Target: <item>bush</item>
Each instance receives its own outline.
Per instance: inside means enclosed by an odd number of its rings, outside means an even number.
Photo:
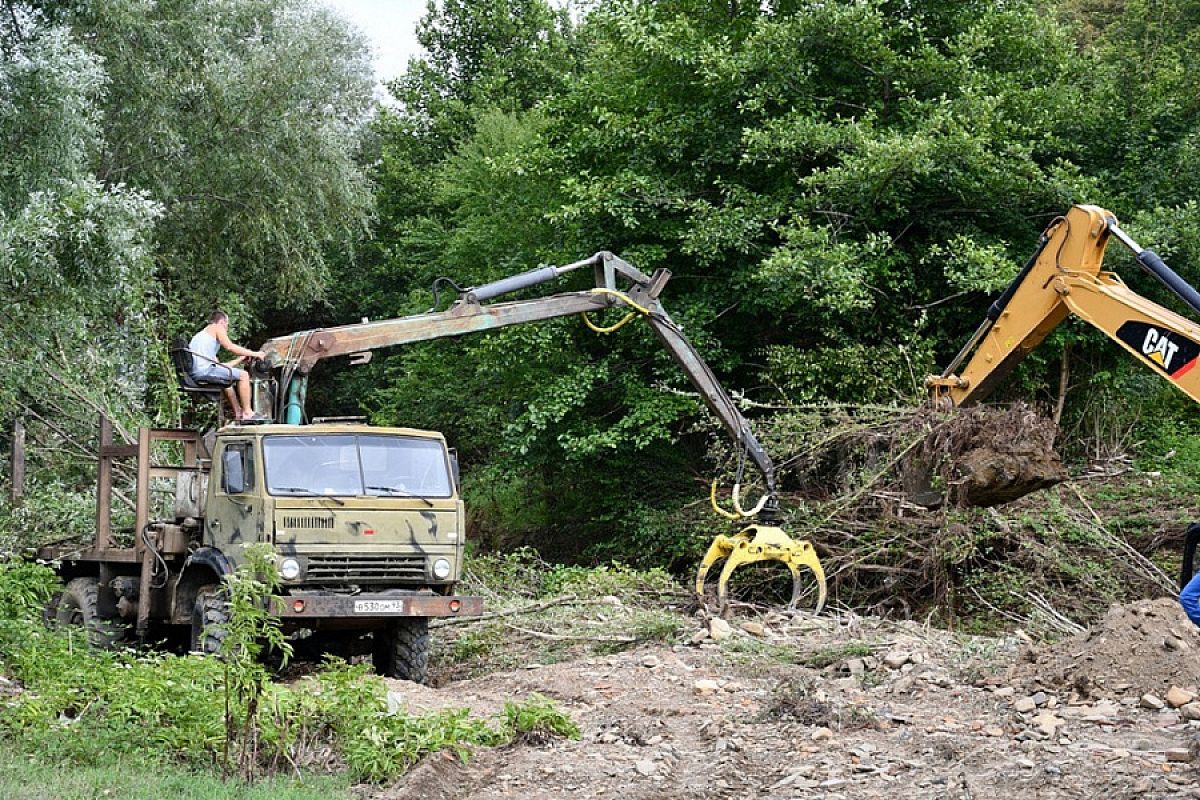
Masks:
[[[272,682],[257,661],[259,643],[273,621],[252,599],[264,596],[266,584],[256,580],[254,568],[245,568],[228,584],[233,599],[227,651],[219,658],[91,649],[81,629],[45,627],[40,612],[58,580],[46,567],[16,562],[0,562],[0,667],[24,688],[0,709],[0,738],[44,758],[95,766],[124,755],[147,760],[169,758],[197,767],[229,766],[232,752],[244,776],[306,768],[326,773],[346,769],[355,779],[381,781],[399,776],[426,754],[448,749],[465,759],[473,746],[495,746],[529,734],[575,736],[579,733],[567,716],[544,697],[507,705],[502,716],[494,721],[470,718],[464,709],[419,716],[387,714],[386,684],[362,666],[331,659],[318,673],[292,686]]]

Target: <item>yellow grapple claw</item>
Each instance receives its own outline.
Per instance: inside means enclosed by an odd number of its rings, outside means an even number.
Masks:
[[[800,566],[811,570],[817,582],[818,596],[813,613],[819,613],[823,608],[827,594],[825,574],[813,546],[808,540],[794,541],[779,527],[750,525],[732,536],[718,535],[709,547],[698,570],[695,589],[700,601],[704,603],[704,585],[707,574],[713,564],[722,559],[727,559],[718,580],[718,614],[725,614],[728,605],[727,596],[728,579],[735,569],[744,564],[770,560],[779,561],[788,566],[793,578],[793,587],[788,609],[794,609],[801,591]]]

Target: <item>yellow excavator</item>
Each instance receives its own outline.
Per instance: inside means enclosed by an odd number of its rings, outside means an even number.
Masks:
[[[1118,276],[1101,268],[1108,241],[1114,238],[1132,251],[1138,264],[1170,290],[1187,307],[1200,314],[1200,293],[1166,265],[1155,252],[1142,248],[1119,227],[1113,213],[1095,206],[1077,205],[1047,225],[1037,249],[1011,283],[989,309],[986,318],[942,374],[928,377],[926,384],[937,408],[965,407],[980,402],[1070,314],[1093,325],[1188,396],[1200,403],[1200,370],[1195,370],[1200,350],[1200,325],[1133,292]]]
[[[1114,238],[1132,251],[1138,264],[1191,310],[1200,313],[1200,293],[1169,267],[1157,253],[1141,247],[1119,227],[1115,216],[1105,209],[1089,205],[1077,205],[1050,223],[1040,238],[1038,248],[1004,292],[990,307],[985,319],[944,372],[925,381],[937,408],[963,407],[978,403],[1070,314],[1088,322],[1193,400],[1200,402],[1200,370],[1196,369],[1200,351],[1200,325],[1131,291],[1118,276],[1101,268],[1108,241]],[[1180,586],[1192,577],[1195,551],[1200,541],[1200,523],[1191,525],[1186,532]]]
[[[649,275],[609,252],[600,252],[586,259],[560,266],[543,266],[484,285],[465,289],[442,277],[434,285],[434,308],[427,312],[405,317],[298,332],[270,340],[262,346],[266,358],[253,365],[255,411],[279,424],[300,425],[306,421],[305,406],[308,375],[318,361],[348,355],[353,363],[366,363],[375,349],[462,335],[578,314],[593,331],[609,334],[633,319],[644,320],[697,390],[702,401],[720,421],[742,454],[741,465],[748,459],[763,473],[764,492],[757,502],[742,504],[742,466],[732,490],[731,511],[717,503],[715,480],[709,495],[712,506],[717,513],[739,524],[736,533],[717,535],[706,552],[696,578],[696,591],[703,606],[705,577],[714,563],[726,560],[718,580],[719,614],[727,611],[727,588],[730,575],[738,566],[759,561],[779,561],[788,567],[794,579],[790,607],[795,606],[802,589],[801,568],[811,571],[817,583],[816,613],[822,608],[826,597],[825,575],[812,544],[806,541],[793,541],[777,524],[780,513],[776,492],[776,474],[770,457],[727,392],[658,299],[672,273],[662,268]],[[591,269],[595,279],[590,289],[498,303],[488,302],[498,297],[547,283],[574,271]],[[624,317],[613,325],[603,326],[591,321],[589,314],[611,308],[624,310]],[[438,310],[438,285],[451,284],[459,294],[446,310]]]

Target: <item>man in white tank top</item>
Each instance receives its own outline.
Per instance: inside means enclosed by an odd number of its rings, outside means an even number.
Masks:
[[[250,350],[233,343],[228,336],[229,317],[225,312],[218,310],[211,313],[207,326],[193,336],[189,344],[189,349],[192,353],[192,377],[198,379],[237,381],[236,393],[232,386],[225,388],[224,393],[233,409],[235,420],[258,420],[266,418],[253,413],[250,397],[250,382],[248,373],[236,366],[248,358],[265,358],[263,351]],[[235,359],[224,363],[217,360],[218,351],[222,348],[239,356]]]

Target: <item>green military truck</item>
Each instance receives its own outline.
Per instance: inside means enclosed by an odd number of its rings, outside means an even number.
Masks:
[[[430,617],[479,615],[482,599],[453,593],[461,574],[465,529],[455,458],[440,433],[400,428],[378,428],[355,423],[228,425],[205,437],[189,430],[141,429],[137,446],[113,444],[111,424],[102,420],[98,484],[97,536],[91,545],[43,547],[38,556],[57,565],[66,587],[49,612],[61,623],[84,625],[93,644],[105,646],[165,630],[189,635],[192,650],[219,652],[227,613],[221,580],[244,560],[244,545],[263,541],[274,546],[281,590],[271,603],[286,632],[308,630],[318,643],[323,638],[356,639],[370,647],[379,673],[422,682],[427,675]],[[114,463],[121,459],[137,460],[135,524],[120,544],[111,522]],[[157,463],[165,454],[176,454],[173,464]]]

